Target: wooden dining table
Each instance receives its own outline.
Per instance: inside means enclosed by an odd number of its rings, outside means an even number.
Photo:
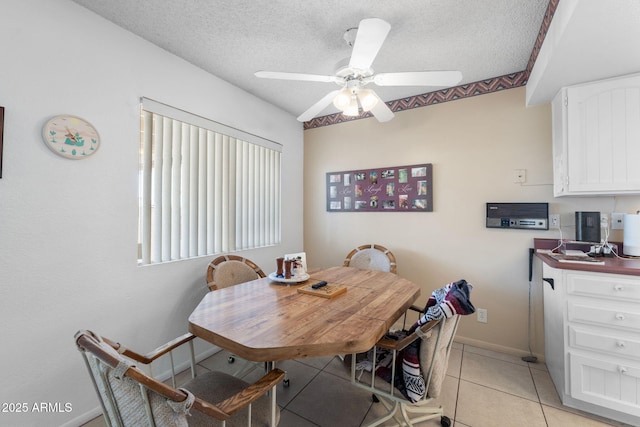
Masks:
[[[210,292],[202,299],[189,318],[189,332],[245,359],[258,362],[270,362],[312,357],[365,352],[371,348],[407,310],[420,294],[419,286],[393,273],[349,267],[331,267],[310,272],[306,282],[285,284],[271,280],[267,277]],[[344,293],[328,298],[298,292],[298,288],[305,287],[325,280],[330,286],[347,288]]]

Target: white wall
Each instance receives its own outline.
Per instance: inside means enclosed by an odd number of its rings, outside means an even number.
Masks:
[[[0,317],[2,326],[0,402],[27,402],[31,413],[11,414],[0,412],[0,425],[76,425],[97,413],[98,403],[81,359],[74,346],[73,335],[79,329],[88,328],[145,352],[186,331],[188,315],[206,292],[204,274],[210,257],[146,267],[137,267],[137,230],[139,99],[142,95],[283,144],[283,193],[302,194],[303,127],[292,116],[220,80],[117,27],[68,0],[3,0],[0,15],[0,105],[5,107],[3,176],[0,182]],[[46,120],[57,114],[73,114],[93,122],[103,139],[97,154],[83,160],[67,160],[51,152],[42,142],[41,129]],[[283,242],[280,246],[244,252],[267,271],[277,255],[302,249],[302,199],[290,198],[283,214]],[[33,403],[72,403],[71,413],[32,413]],[[200,352],[211,348],[201,343]]]

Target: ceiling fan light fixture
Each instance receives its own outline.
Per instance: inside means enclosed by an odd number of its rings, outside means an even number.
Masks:
[[[343,111],[350,106],[352,99],[352,93],[349,88],[345,87],[336,95],[333,101],[334,106],[342,111]]]
[[[343,110],[343,114],[347,116],[357,116],[360,114],[359,111],[359,107],[357,98],[355,94],[353,94],[351,98],[351,100],[348,106],[344,109]]]
[[[376,106],[378,102],[378,98],[372,90],[368,89],[363,89],[359,91],[358,90],[357,95],[363,110],[367,112]]]

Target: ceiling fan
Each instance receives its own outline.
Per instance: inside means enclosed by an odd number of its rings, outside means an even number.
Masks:
[[[254,74],[259,78],[336,83],[341,88],[330,92],[298,117],[297,120],[302,122],[310,120],[332,103],[346,115],[357,116],[362,111],[370,111],[380,123],[388,121],[395,117],[393,113],[374,91],[365,87],[371,83],[380,86],[431,86],[446,87],[455,85],[463,79],[461,71],[429,71],[382,73],[375,74],[371,66],[390,30],[390,24],[380,18],[368,18],[360,21],[358,28],[353,28],[346,31],[344,37],[348,44],[353,47],[351,57],[339,62],[335,75],[323,75],[270,71],[259,71]]]

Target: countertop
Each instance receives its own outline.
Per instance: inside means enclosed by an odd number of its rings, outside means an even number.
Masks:
[[[578,263],[560,262],[554,259],[546,253],[539,251],[547,251],[556,247],[558,244],[558,239],[544,239],[534,238],[534,249],[536,249],[536,256],[548,265],[554,268],[560,269],[584,271],[604,273],[640,276],[640,257],[630,258],[621,258],[614,256],[608,256],[600,258],[604,261],[604,264],[594,264]],[[580,249],[584,244],[577,242],[567,242],[568,249]]]

